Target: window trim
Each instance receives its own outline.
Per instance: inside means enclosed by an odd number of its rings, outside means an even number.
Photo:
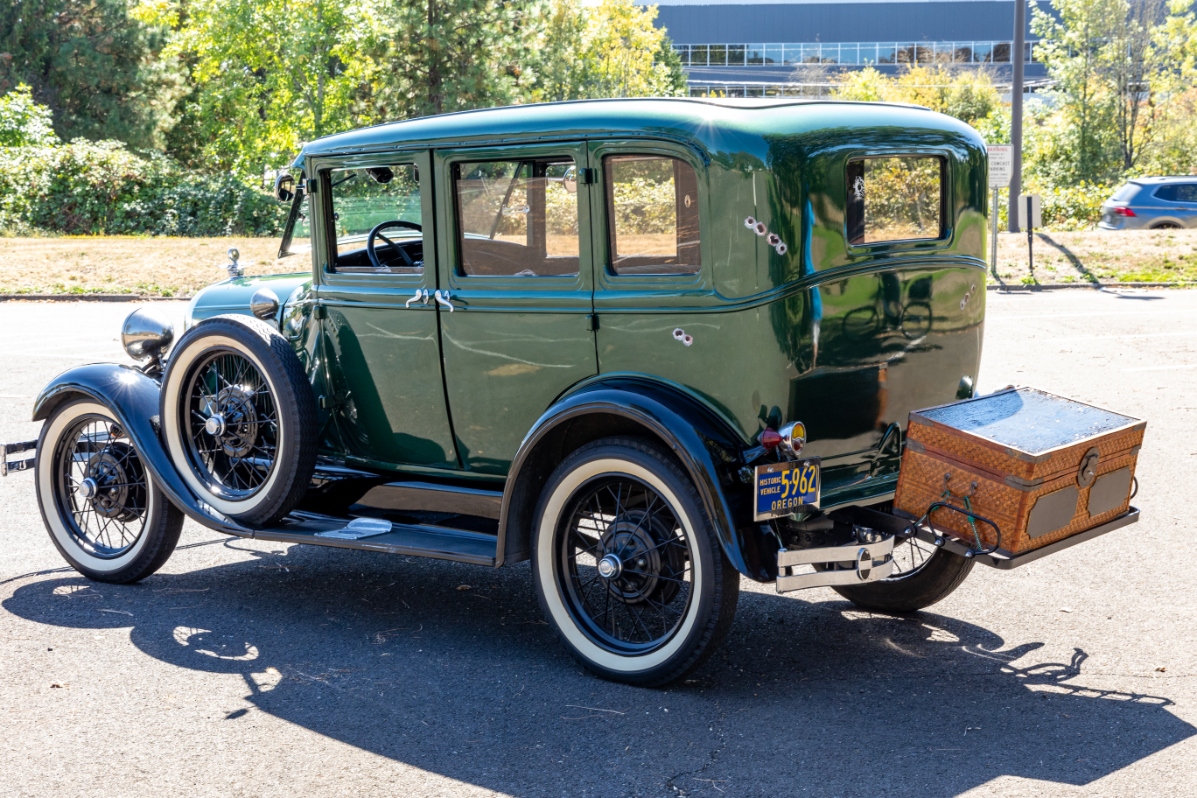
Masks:
[[[592,212],[590,200],[589,186],[579,185],[579,228],[580,250],[579,272],[575,275],[513,277],[501,276],[473,276],[462,273],[458,267],[459,259],[457,205],[452,188],[452,172],[455,164],[466,162],[513,161],[543,158],[568,157],[580,168],[588,166],[589,158],[585,139],[565,139],[557,141],[537,143],[515,143],[503,146],[453,147],[435,151],[433,162],[436,171],[438,235],[438,273],[442,289],[447,287],[461,290],[506,292],[514,290],[577,292],[593,290],[593,249],[591,228]]]
[[[925,150],[855,150],[847,152],[840,173],[843,179],[841,196],[843,201],[843,217],[841,229],[846,249],[850,254],[862,254],[888,250],[931,249],[945,248],[951,244],[955,234],[951,209],[955,207],[951,164],[953,160],[951,151],[942,149],[930,148]],[[940,162],[940,235],[933,237],[895,239],[881,241],[854,243],[849,240],[848,217],[848,198],[849,194],[848,167],[854,161],[884,158],[937,158]]]
[[[517,163],[515,175],[508,190],[508,195],[520,179],[532,180],[536,177],[520,178],[519,174],[525,165],[566,157],[553,155],[525,156],[516,158],[454,158],[447,163],[447,193],[452,212],[452,218],[449,232],[453,245],[452,269],[455,276],[466,279],[507,280],[550,279],[554,280],[577,279],[582,270],[584,259],[582,202],[580,196],[577,201],[578,227],[578,271],[570,274],[498,275],[472,274],[466,273],[463,268],[465,232],[461,220],[461,210],[457,188],[459,170],[463,165],[485,163]],[[567,156],[577,171],[582,169],[574,155]],[[580,192],[583,185],[577,184]]]
[[[691,148],[676,143],[650,139],[629,138],[590,141],[589,154],[591,161],[598,165],[595,169],[597,176],[594,206],[592,212],[596,291],[607,290],[631,291],[640,290],[662,290],[671,292],[681,289],[689,291],[713,291],[713,267],[710,250],[710,224],[708,193],[708,171],[706,162]],[[609,226],[612,222],[607,213],[607,190],[603,160],[610,155],[656,155],[679,159],[691,166],[696,172],[699,216],[699,270],[693,274],[659,275],[618,275],[611,267],[613,255],[610,245],[611,238]]]
[[[653,279],[668,278],[691,278],[702,273],[703,266],[702,248],[703,236],[703,224],[699,196],[699,171],[684,158],[654,153],[613,152],[601,154],[597,170],[604,214],[606,218],[605,233],[606,255],[603,265],[605,270],[610,276],[621,280],[633,277]],[[614,210],[614,196],[612,188],[607,181],[607,161],[612,158],[637,158],[635,157],[665,159],[681,162],[690,168],[694,174],[695,182],[695,213],[698,217],[698,262],[695,271],[646,273],[621,273],[615,269],[616,252],[614,247],[618,240]],[[675,200],[676,201],[677,184],[675,180]],[[679,260],[681,255],[675,255]]]
[[[404,288],[416,286],[421,287],[435,283],[438,260],[431,152],[426,149],[405,149],[349,155],[324,156],[313,160],[311,166],[319,189],[313,198],[319,214],[319,231],[313,230],[313,251],[318,238],[322,248],[315,265],[316,285],[341,284],[347,286],[357,283],[370,285],[385,281],[393,282]],[[422,229],[424,233],[424,268],[418,273],[381,272],[372,270],[338,271],[335,266],[337,251],[335,227],[332,223],[333,206],[331,183],[331,174],[335,169],[364,168],[378,165],[413,165],[420,175]]]

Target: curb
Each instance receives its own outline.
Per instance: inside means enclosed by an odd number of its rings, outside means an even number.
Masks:
[[[1189,282],[1149,282],[1093,283],[1084,282],[1080,283],[1048,284],[990,284],[986,286],[986,290],[1004,293],[1025,293],[1041,291],[1082,289],[1099,290],[1136,289],[1159,288],[1190,288],[1197,287],[1197,283]]]
[[[188,301],[192,297],[161,297],[127,294],[0,294],[0,302],[7,301],[108,302],[177,301]]]

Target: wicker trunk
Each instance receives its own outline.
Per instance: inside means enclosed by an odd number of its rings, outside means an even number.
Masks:
[[[997,523],[1001,539],[990,526],[976,521],[975,532],[966,515],[939,508],[930,517],[936,528],[974,546],[978,536],[983,545],[1014,556],[1066,538],[1111,520],[1128,511],[1137,456],[1144,434],[1145,422],[1031,388],[1010,388],[990,395],[911,413],[894,508],[914,517],[922,517],[933,503],[941,501],[970,510]]]

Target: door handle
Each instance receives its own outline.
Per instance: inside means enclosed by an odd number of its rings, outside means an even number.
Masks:
[[[405,304],[405,308],[410,308],[410,306],[413,302],[420,301],[424,304],[427,304],[429,298],[429,294],[426,289],[417,289],[414,294]]]
[[[448,291],[435,290],[433,296],[438,305],[448,308],[449,312],[453,312],[454,306],[450,300],[450,295]]]

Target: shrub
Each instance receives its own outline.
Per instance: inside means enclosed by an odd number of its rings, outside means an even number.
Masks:
[[[1108,185],[1083,183],[1077,186],[1048,188],[1042,192],[1042,220],[1045,228],[1058,231],[1086,230],[1095,228],[1101,217],[1101,204],[1112,195],[1115,187]]]
[[[241,235],[273,235],[280,231],[285,219],[285,209],[270,196],[227,175],[199,175],[186,171],[161,154],[144,156],[129,152],[121,142],[93,142],[77,139],[64,146],[0,147],[0,230],[11,233],[44,232],[74,234],[208,236]]]

